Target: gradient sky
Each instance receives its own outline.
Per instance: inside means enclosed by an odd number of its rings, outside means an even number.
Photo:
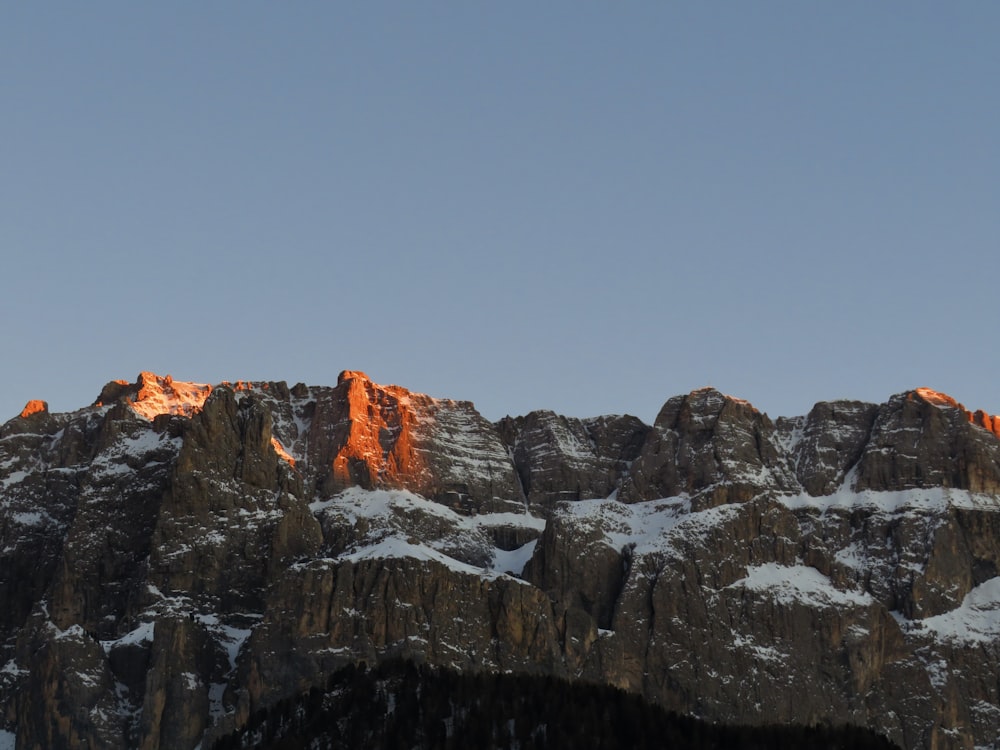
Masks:
[[[815,401],[844,397],[876,401],[923,384],[947,392],[970,407],[1000,412],[997,384],[1000,247],[1000,2],[887,2],[617,3],[547,2],[9,3],[0,12],[0,357],[0,422],[17,414],[28,399],[45,398],[56,412],[88,405],[107,381],[149,370],[199,382],[245,379],[333,384],[342,368],[437,396],[472,400],[492,420],[542,407],[577,416],[629,412],[651,422],[666,398],[710,383],[774,416],[806,413]]]

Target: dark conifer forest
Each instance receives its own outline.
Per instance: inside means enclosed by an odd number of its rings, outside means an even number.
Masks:
[[[219,739],[214,750],[246,750],[264,748],[275,750],[323,749],[444,750],[476,748],[502,750],[599,750],[772,750],[798,748],[825,750],[890,750],[897,747],[884,738],[858,727],[790,726],[737,727],[713,725],[664,710],[631,693],[607,686],[568,682],[551,677],[519,674],[467,674],[401,661],[389,661],[371,669],[353,664],[331,675],[326,691],[317,689],[256,713],[241,731]]]

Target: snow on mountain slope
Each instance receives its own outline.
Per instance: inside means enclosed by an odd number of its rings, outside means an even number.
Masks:
[[[137,391],[130,405],[135,412],[150,420],[161,414],[176,414],[190,416],[199,412],[212,390],[212,386],[205,384],[176,381],[170,376],[162,377],[150,372],[144,372],[139,375]]]
[[[954,642],[966,645],[970,645],[995,643],[1000,637],[1000,577],[994,577],[977,586],[966,594],[960,606],[946,613],[914,621],[898,617],[901,626],[907,630],[919,630],[930,635],[936,640]]]
[[[0,428],[0,713],[23,746],[46,745],[50,726],[67,727],[63,743],[110,747],[195,747],[235,727],[252,711],[308,689],[347,662],[403,656],[464,669],[528,671],[616,684],[671,708],[717,721],[852,722],[876,728],[904,747],[965,749],[1000,737],[1000,703],[994,678],[1000,666],[1000,447],[991,418],[927,388],[898,394],[884,404],[820,403],[807,416],[774,422],[745,402],[708,389],[669,399],[652,427],[631,417],[567,418],[545,411],[490,424],[470,405],[377,384],[358,371],[344,371],[335,387],[249,382],[211,386],[142,373],[135,383],[113,381],[90,408],[52,415],[40,401]]]
[[[941,513],[952,507],[987,510],[1000,510],[1000,500],[993,495],[946,487],[927,487],[893,491],[853,490],[853,476],[848,476],[837,491],[829,495],[815,496],[804,494],[778,496],[779,501],[790,509],[812,509],[824,512],[834,509],[844,510],[861,507],[872,509],[882,513],[897,513],[907,511],[930,513]]]
[[[841,590],[834,586],[830,579],[814,568],[803,565],[795,565],[787,566],[774,563],[766,563],[762,565],[748,567],[746,577],[729,585],[734,588],[742,587],[755,592],[763,592],[778,601],[787,602],[794,600],[799,600],[813,607],[870,606],[874,600],[867,594]]]
[[[336,528],[350,528],[349,546],[343,549],[332,548],[326,551],[351,561],[403,557],[433,560],[461,572],[489,577],[507,570],[519,560],[521,568],[511,571],[520,575],[534,542],[527,542],[510,551],[497,548],[493,532],[500,530],[520,531],[529,536],[539,536],[545,525],[544,519],[525,513],[490,513],[468,516],[404,490],[367,490],[351,488],[331,498],[315,501],[309,507],[327,531],[327,538],[336,539]]]

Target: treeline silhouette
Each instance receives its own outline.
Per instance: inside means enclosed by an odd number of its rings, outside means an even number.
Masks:
[[[822,750],[890,750],[897,746],[866,729],[850,726],[718,726],[667,711],[633,694],[608,686],[569,682],[552,677],[518,674],[462,673],[406,661],[386,661],[373,668],[351,665],[331,675],[325,691],[318,688],[255,713],[241,730],[216,741],[214,750],[297,750],[301,748],[422,750],[617,750],[772,750],[795,748]]]

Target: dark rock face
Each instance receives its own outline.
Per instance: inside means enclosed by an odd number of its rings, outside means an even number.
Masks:
[[[623,483],[619,498],[626,502],[631,502],[687,494],[695,498],[697,507],[709,507],[726,503],[747,501],[762,491],[792,491],[798,488],[786,458],[780,455],[774,426],[770,419],[745,402],[707,388],[668,400],[660,412],[629,475]]]
[[[252,658],[244,662],[251,710],[288,694],[288,684],[301,690],[324,680],[332,671],[357,658],[371,662],[391,655],[466,669],[514,670],[538,673],[565,674],[558,631],[550,600],[535,587],[507,576],[492,580],[452,574],[438,563],[404,559],[368,560],[346,565],[329,560],[317,560],[290,568],[279,585],[273,587],[266,618],[255,630],[249,645]]]
[[[974,416],[951,399],[926,389],[920,389],[893,397],[879,409],[870,438],[858,466],[858,489],[902,489],[926,486],[943,486],[994,494],[1000,489],[1000,467],[997,463],[997,441],[995,435],[973,423]]]
[[[649,428],[635,417],[624,416],[602,417],[586,420],[564,417],[549,411],[535,411],[524,417],[506,418],[497,426],[510,452],[530,507],[549,508],[559,501],[607,497],[615,488],[628,466],[638,455]]]
[[[805,419],[779,420],[778,428],[786,442],[793,442],[795,446],[791,453],[796,478],[804,490],[814,496],[831,494],[841,486],[849,469],[856,464],[869,440],[878,409],[875,405],[851,401],[836,401],[817,403]]]
[[[269,402],[277,418],[276,434],[282,445],[303,456],[302,472],[308,488],[328,495],[352,486],[368,488],[405,488],[466,511],[518,509],[523,507],[523,497],[512,465],[494,427],[479,414],[471,403],[431,398],[396,386],[382,386],[374,383],[362,372],[344,371],[336,388],[284,388],[288,399]]]
[[[817,404],[807,416],[773,421],[746,403],[707,388],[668,400],[651,427],[632,417],[569,418],[542,411],[490,424],[468,403],[431,398],[345,370],[334,387],[239,382],[208,386],[142,372],[136,382],[110,382],[92,407],[61,415],[34,401],[0,430],[0,718],[21,747],[194,748],[241,727],[254,712],[319,684],[343,665],[400,656],[459,669],[525,672],[610,683],[676,710],[717,722],[861,723],[910,748],[986,747],[1000,736],[1000,443],[996,419],[925,388],[906,392],[881,405],[842,401]]]
[[[559,571],[571,566],[564,589],[555,591],[557,603],[585,602],[599,577],[592,570],[594,555],[565,554],[551,563],[549,549],[572,548],[574,539],[583,539],[590,549],[604,545],[606,557],[613,556],[615,527],[644,528],[659,522],[666,533],[653,536],[638,534],[622,548],[627,561],[622,589],[615,595],[611,620],[597,635],[583,660],[588,677],[639,692],[672,709],[739,723],[771,721],[813,724],[836,714],[837,720],[872,726],[906,747],[924,746],[927,716],[935,711],[936,701],[924,669],[905,642],[905,636],[888,609],[869,594],[835,586],[834,579],[800,560],[819,556],[793,510],[773,500],[761,499],[696,511],[679,502],[618,507],[606,500],[601,511],[582,513],[568,511],[547,529],[534,561]]]
[[[616,604],[626,579],[630,552],[626,549],[616,550],[603,544],[604,536],[601,526],[588,527],[569,518],[557,515],[550,518],[530,560],[524,571],[524,576],[558,603],[558,610],[561,616],[582,624],[596,636],[596,628],[610,628]],[[580,555],[580,549],[588,549],[587,555]]]

